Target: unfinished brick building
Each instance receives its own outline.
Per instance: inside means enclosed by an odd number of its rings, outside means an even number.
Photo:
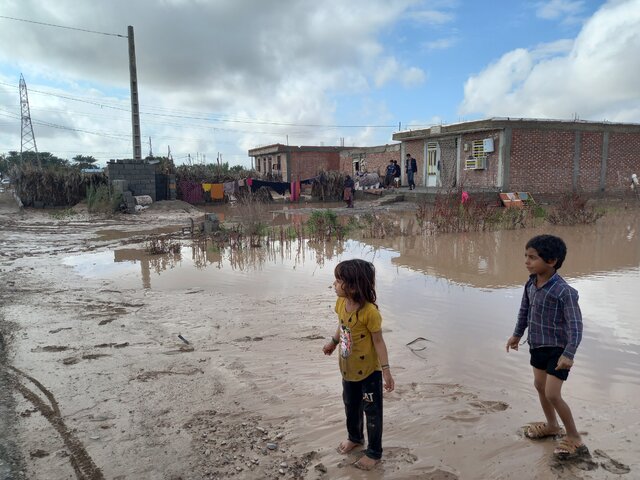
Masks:
[[[252,167],[263,176],[288,182],[296,180],[302,180],[313,177],[322,171],[340,170],[340,152],[347,147],[301,146],[291,146],[280,144],[274,144],[266,146],[254,148],[248,151],[248,155],[252,158]]]
[[[426,129],[400,132],[393,135],[393,140],[401,142],[402,171],[404,177],[404,159],[408,152],[418,161],[416,184],[436,189],[462,187],[470,191],[525,191],[533,193],[558,194],[571,192],[594,193],[620,193],[629,187],[629,179],[632,173],[640,173],[640,124],[531,119],[492,118],[484,120],[437,126]]]

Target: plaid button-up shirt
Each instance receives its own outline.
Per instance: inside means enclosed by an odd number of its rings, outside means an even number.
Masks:
[[[546,347],[564,347],[563,355],[572,360],[581,341],[583,328],[581,312],[578,303],[578,291],[570,287],[560,275],[556,273],[540,288],[536,288],[536,274],[531,275],[525,286],[516,327],[513,335],[521,338],[528,327],[527,340],[531,348]]]

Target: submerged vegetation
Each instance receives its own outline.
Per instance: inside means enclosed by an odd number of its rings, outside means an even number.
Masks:
[[[577,194],[571,194],[564,197],[554,206],[548,210],[539,204],[525,205],[521,208],[505,208],[491,202],[469,198],[462,202],[460,193],[455,191],[438,195],[433,206],[424,201],[419,203],[416,215],[418,223],[426,233],[449,233],[494,230],[504,230],[533,227],[546,221],[552,224],[568,225],[587,224],[593,223],[604,215],[604,211],[596,209],[589,205],[587,199]]]
[[[557,225],[593,224],[604,215],[604,210],[595,208],[589,205],[586,199],[576,194],[571,194],[563,197],[547,216],[546,218],[548,222]]]

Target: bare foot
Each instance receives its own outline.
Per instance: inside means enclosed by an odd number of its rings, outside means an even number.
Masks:
[[[360,458],[357,462],[354,463],[354,466],[359,469],[368,471],[373,469],[374,467],[380,463],[380,460],[374,459],[371,458],[365,455],[364,456]]]
[[[349,440],[346,440],[341,442],[337,448],[337,452],[342,454],[346,454],[356,448],[360,446],[360,444],[353,442]]]

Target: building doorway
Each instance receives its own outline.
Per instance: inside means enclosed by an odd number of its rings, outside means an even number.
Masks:
[[[439,160],[438,155],[439,151],[437,143],[433,142],[427,143],[426,168],[426,174],[425,183],[427,187],[436,187],[438,184],[438,164]]]

